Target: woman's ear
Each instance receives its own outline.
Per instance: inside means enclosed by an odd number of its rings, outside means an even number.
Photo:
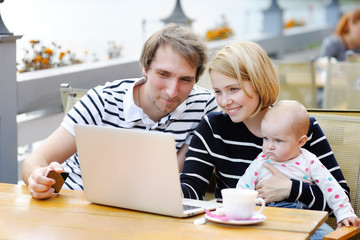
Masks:
[[[300,148],[304,146],[306,144],[307,140],[307,136],[306,135],[302,135],[299,139],[299,143],[298,144]]]

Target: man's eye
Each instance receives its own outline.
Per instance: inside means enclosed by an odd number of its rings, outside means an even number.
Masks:
[[[192,82],[192,79],[190,79],[184,78],[186,79],[182,79],[182,81],[186,82],[190,82],[188,83]]]
[[[168,75],[165,73],[161,72],[157,73],[161,76],[166,77]]]

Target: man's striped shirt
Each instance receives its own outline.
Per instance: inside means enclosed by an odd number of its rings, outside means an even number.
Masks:
[[[144,82],[144,78],[138,79],[128,79],[109,82],[104,85],[96,87],[88,91],[88,93],[78,101],[65,117],[61,125],[74,136],[74,124],[82,124],[108,126],[123,128],[132,128],[170,133],[175,137],[177,151],[185,144],[189,144],[194,131],[203,116],[217,108],[215,97],[210,91],[195,85],[188,98],[171,113],[155,122],[148,117],[135,103],[133,97],[133,87]],[[81,177],[80,164],[77,152],[63,164],[64,170],[70,172],[70,174],[63,188],[78,190],[83,190],[83,185]]]

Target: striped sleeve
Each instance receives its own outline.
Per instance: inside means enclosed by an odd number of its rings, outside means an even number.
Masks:
[[[198,126],[195,132],[189,147],[189,151],[187,152],[184,167],[180,177],[184,197],[196,199],[202,199],[206,192],[211,178],[214,173],[216,179],[215,196],[219,202],[222,200],[221,193],[222,188],[236,187],[237,183],[249,165],[261,151],[262,138],[258,138],[250,132],[242,122],[238,123],[234,123],[227,114],[220,112],[212,112],[205,116]]]
[[[203,199],[213,171],[214,169],[214,165],[211,160],[211,158],[207,149],[209,148],[208,144],[202,134],[212,132],[207,122],[207,116],[205,116],[198,126],[196,131],[192,138],[189,148],[183,170],[180,176],[183,197],[187,198],[196,199]]]

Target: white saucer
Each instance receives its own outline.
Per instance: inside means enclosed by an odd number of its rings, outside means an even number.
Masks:
[[[214,217],[208,216],[210,215],[205,214],[205,218],[208,220],[219,223],[233,225],[249,225],[258,223],[262,222],[266,220],[266,216],[262,215],[263,214],[258,214],[253,216],[252,219],[240,220],[226,220],[228,221],[222,220]]]

